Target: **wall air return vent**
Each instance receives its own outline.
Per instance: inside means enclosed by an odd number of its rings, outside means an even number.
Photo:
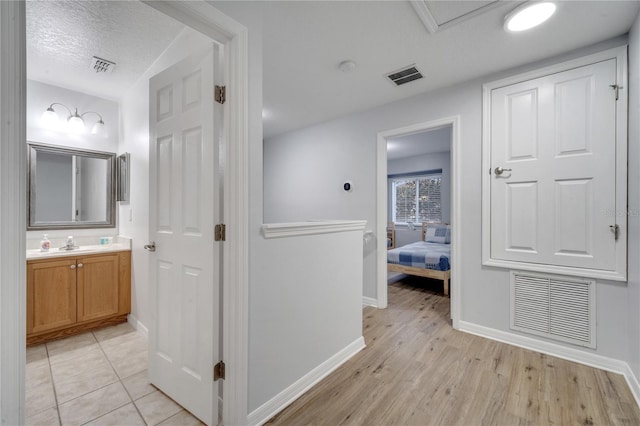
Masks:
[[[584,279],[511,271],[511,328],[517,330],[573,344],[592,348],[596,347],[595,327],[596,323],[595,314],[595,281]]]
[[[387,74],[387,78],[389,78],[395,85],[399,86],[410,82],[419,79],[423,78],[422,73],[417,69],[415,65],[410,65],[394,72]]]
[[[99,74],[102,73],[111,73],[116,64],[114,62],[94,56],[92,57],[91,66],[90,66],[92,70]]]

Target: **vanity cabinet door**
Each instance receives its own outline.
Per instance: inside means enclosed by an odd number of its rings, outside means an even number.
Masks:
[[[76,259],[77,269],[77,290],[78,294],[77,307],[77,321],[79,322],[91,320],[118,314],[119,310],[119,257],[116,253],[99,256],[82,257]]]
[[[35,333],[70,325],[76,323],[76,259],[64,259],[44,262],[29,262],[27,266],[27,333]]]

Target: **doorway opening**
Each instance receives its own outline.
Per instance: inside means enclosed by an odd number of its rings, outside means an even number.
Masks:
[[[434,222],[449,223],[451,230],[450,257],[450,281],[451,315],[454,328],[457,328],[460,299],[457,280],[459,267],[459,237],[461,233],[459,215],[459,160],[457,156],[460,151],[460,118],[455,116],[385,131],[378,134],[377,159],[377,234],[381,236],[386,234],[389,222],[397,223],[394,241],[396,247],[412,241],[422,240],[422,221]],[[390,207],[394,202],[393,174],[397,177],[413,175],[418,178],[426,179],[425,184],[431,185],[437,183],[440,188],[440,201],[429,206],[430,211],[418,212],[419,206],[394,212],[396,206]],[[377,279],[377,308],[386,308],[388,303],[387,292],[388,281],[387,264],[387,238],[378,238]],[[430,153],[425,146],[426,136],[430,136],[433,143]],[[397,179],[401,185],[401,179]]]

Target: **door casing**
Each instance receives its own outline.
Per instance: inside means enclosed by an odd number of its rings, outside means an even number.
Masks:
[[[228,424],[245,424],[247,417],[248,282],[249,197],[248,192],[249,137],[248,80],[248,29],[205,2],[160,2],[146,1],[145,3],[222,44],[230,56],[225,72],[227,76],[227,92],[233,94],[228,101],[227,135],[224,141],[227,159],[224,178],[228,189],[225,193],[225,216],[227,219],[227,240],[222,253],[226,260],[223,282],[235,284],[224,288],[223,306],[234,308],[223,310],[223,354],[227,367],[224,392],[223,420]],[[26,16],[24,2],[0,2],[0,18],[2,25],[0,49],[3,59],[0,63],[0,88],[2,95],[2,123],[12,123],[0,126],[1,140],[14,142],[1,144],[3,177],[0,184],[4,194],[10,194],[0,206],[3,252],[14,253],[2,259],[0,311],[0,328],[1,346],[0,385],[1,393],[0,416],[4,424],[24,424],[26,319],[25,263],[26,233],[26,191],[14,191],[26,182],[26,147],[17,143],[26,139]]]

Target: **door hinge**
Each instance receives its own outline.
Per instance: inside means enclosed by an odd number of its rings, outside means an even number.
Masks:
[[[617,241],[619,237],[619,225],[615,224],[616,225],[611,225],[609,226],[612,230],[613,231],[615,240]]]
[[[613,84],[609,86],[615,91],[615,99],[616,101],[619,100],[619,90],[623,88],[623,87],[616,84]]]
[[[213,375],[214,381],[216,381],[220,379],[225,379],[225,364],[223,361],[219,361],[214,367],[214,371]]]
[[[216,85],[215,88],[215,101],[221,104],[224,104],[226,100],[226,86],[220,86]]]
[[[226,241],[226,225],[224,224],[218,224],[215,227],[214,241]]]

